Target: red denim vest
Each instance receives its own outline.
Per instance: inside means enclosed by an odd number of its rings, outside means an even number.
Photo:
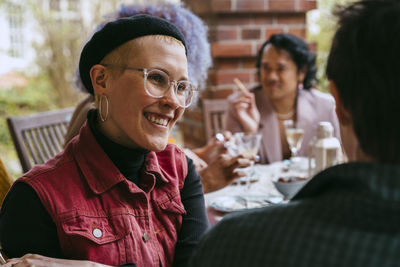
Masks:
[[[164,151],[156,153],[151,151],[146,157],[145,165],[141,178],[140,188],[125,178],[118,170],[101,148],[93,136],[86,123],[80,133],[66,148],[63,152],[43,165],[36,167],[19,180],[28,183],[35,190],[44,206],[56,224],[59,240],[64,256],[71,259],[85,259],[114,266],[132,262],[139,267],[156,266],[161,262],[163,267],[172,266],[175,246],[185,210],[181,201],[180,194],[188,170],[186,158],[182,150],[173,145],[168,145]]]

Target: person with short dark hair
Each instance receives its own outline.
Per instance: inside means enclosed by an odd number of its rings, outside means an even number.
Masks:
[[[331,91],[336,100],[338,116],[341,126],[347,133],[342,135],[346,151],[353,148],[352,140],[359,143],[357,153],[349,158],[350,162],[326,169],[311,179],[289,203],[251,210],[226,216],[206,234],[200,243],[191,261],[192,267],[203,266],[271,266],[278,267],[301,266],[382,267],[397,266],[400,261],[399,247],[400,239],[398,232],[400,220],[400,128],[395,125],[400,115],[400,76],[397,72],[400,68],[400,2],[396,0],[363,0],[338,9],[336,13],[339,18],[339,27],[334,36],[327,66],[327,75],[329,79]]]
[[[231,103],[227,121],[227,130],[234,132],[261,133],[262,137],[259,153],[261,158],[260,163],[270,163],[292,157],[286,137],[284,126],[284,120],[293,120],[296,126],[304,130],[304,137],[298,156],[307,156],[307,148],[310,141],[316,134],[316,129],[319,122],[324,121],[331,122],[334,128],[334,135],[340,139],[339,123],[336,116],[334,99],[329,94],[323,93],[313,88],[317,81],[316,77],[315,54],[310,51],[308,46],[302,39],[290,34],[275,34],[261,46],[256,59],[257,72],[260,85],[247,92],[239,92],[228,97]]]
[[[148,15],[139,15],[111,21],[94,34],[82,50],[79,63],[80,76],[85,87],[99,99],[95,109],[89,111],[87,120],[76,137],[65,148],[62,152],[42,165],[37,165],[16,181],[4,200],[0,215],[0,240],[4,253],[9,257],[14,257],[9,266],[101,266],[105,264],[113,266],[187,266],[188,260],[200,237],[209,226],[200,179],[192,162],[179,147],[168,143],[169,133],[192,101],[197,87],[188,79],[187,50],[184,37],[178,28],[166,20]],[[48,257],[68,259],[75,261],[46,258]]]

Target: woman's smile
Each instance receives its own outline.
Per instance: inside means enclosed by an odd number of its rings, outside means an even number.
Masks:
[[[167,127],[169,122],[170,122],[171,118],[170,118],[166,116],[161,115],[154,113],[149,113],[145,112],[144,115],[145,118],[152,123],[157,124],[157,125]]]

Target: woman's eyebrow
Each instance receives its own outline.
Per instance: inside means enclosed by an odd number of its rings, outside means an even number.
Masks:
[[[168,70],[162,67],[152,67],[150,68],[148,69],[152,69],[151,68],[156,69],[161,70],[167,74],[170,78],[171,79],[172,79],[171,74]],[[189,78],[186,76],[182,76],[178,79],[176,80],[178,81],[185,80],[189,81]]]

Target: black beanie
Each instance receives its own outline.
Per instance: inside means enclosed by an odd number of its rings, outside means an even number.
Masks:
[[[104,57],[113,50],[126,42],[139,37],[150,35],[165,35],[170,36],[182,42],[186,49],[184,37],[180,30],[173,24],[163,19],[145,14],[117,19],[117,20],[108,23],[101,29],[95,33],[92,37],[86,44],[81,52],[79,64],[79,73],[82,81],[89,93],[94,94],[90,76],[90,70],[94,65],[99,64]]]

